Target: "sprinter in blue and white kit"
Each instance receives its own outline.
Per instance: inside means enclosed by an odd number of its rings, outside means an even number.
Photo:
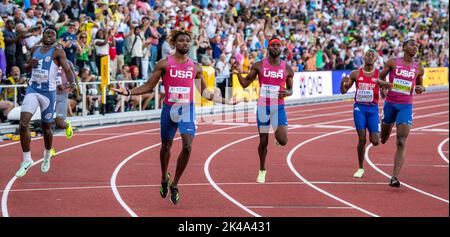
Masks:
[[[67,115],[68,105],[68,96],[71,89],[70,85],[67,84],[67,77],[63,71],[61,67],[58,70],[56,82],[57,85],[54,114],[55,112],[55,129],[65,129],[66,139],[71,139],[73,135],[73,129],[70,120],[66,119]],[[72,71],[75,73],[75,68],[72,62],[68,61]],[[51,157],[55,156],[56,153],[54,147],[51,150]],[[49,164],[48,167],[49,169]]]
[[[23,154],[23,161],[19,169],[16,174],[17,178],[25,175],[28,169],[33,165],[33,161],[31,157],[30,144],[31,137],[30,136],[29,126],[31,118],[36,111],[40,106],[42,127],[45,147],[44,152],[44,160],[41,167],[42,172],[47,172],[50,167],[51,151],[53,137],[51,127],[54,120],[54,115],[56,92],[56,79],[60,65],[66,74],[71,87],[76,89],[76,83],[74,75],[67,60],[64,50],[56,44],[57,29],[50,25],[44,30],[43,35],[42,44],[36,45],[31,49],[30,57],[25,65],[25,70],[31,73],[31,77],[21,109],[20,126],[20,138]]]

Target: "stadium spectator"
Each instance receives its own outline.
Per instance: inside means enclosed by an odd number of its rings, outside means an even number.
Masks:
[[[402,56],[402,40],[411,36],[417,39],[419,48],[416,60],[424,67],[448,67],[449,56],[448,17],[448,1],[406,1],[402,0],[380,1],[338,1],[324,0],[320,1],[252,0],[187,0],[183,1],[169,0],[80,0],[30,1],[29,7],[25,7],[20,1],[2,0],[0,4],[0,69],[9,77],[13,66],[22,66],[30,48],[40,40],[43,28],[49,25],[55,25],[58,30],[59,39],[66,51],[67,57],[81,69],[86,67],[92,75],[99,76],[99,57],[109,55],[111,68],[110,75],[112,80],[124,80],[123,67],[136,66],[139,73],[137,78],[146,79],[152,71],[156,62],[173,52],[165,38],[174,28],[181,27],[189,29],[193,32],[190,56],[195,61],[214,68],[217,74],[226,73],[220,69],[235,59],[244,71],[248,70],[248,66],[266,56],[268,39],[278,35],[283,44],[282,57],[297,71],[330,70],[352,70],[362,66],[362,53],[373,47],[380,56],[375,68],[380,69],[389,58]],[[148,58],[148,65],[143,64]],[[221,55],[225,55],[224,62]]]
[[[131,57],[131,61],[130,65],[132,65],[137,66],[140,70],[142,67],[142,59],[144,56],[144,51],[143,49],[147,46],[145,42],[145,39],[141,31],[143,26],[137,25],[137,21],[136,23],[131,23],[135,25],[131,32],[133,32],[129,38],[128,42],[131,44],[129,48],[130,49]],[[140,78],[143,75],[139,75]]]
[[[37,22],[33,27],[28,30],[30,36],[25,39],[25,44],[27,51],[31,50],[31,49],[36,43],[40,42],[42,38],[42,34],[44,27],[43,23],[41,22]]]
[[[16,6],[8,0],[3,0],[1,4],[0,5],[0,14],[3,15],[12,15]]]
[[[217,69],[216,74],[216,85],[220,90],[222,94],[223,97],[225,97],[225,92],[226,88],[230,85],[229,81],[230,77],[231,67],[230,63],[226,61],[226,55],[222,53],[219,60],[216,65]]]
[[[104,57],[108,57],[109,55],[109,47],[108,38],[109,36],[106,30],[102,29],[99,29],[96,34],[95,40],[94,41],[94,45],[96,57],[96,64],[99,74],[101,74],[101,58]]]
[[[65,32],[60,35],[59,42],[63,47],[66,54],[67,59],[75,65],[76,65],[76,53],[81,51],[79,43],[78,43],[76,34],[77,28],[75,22],[71,21],[67,24],[67,30],[66,28]],[[69,19],[66,14],[67,19]]]
[[[16,58],[16,43],[24,38],[24,32],[20,32],[18,35],[14,30],[16,26],[13,20],[9,19],[10,20],[7,20],[5,24],[5,29],[3,30],[3,34],[5,46],[4,54],[5,53],[7,67],[6,68],[6,75],[9,75],[12,67],[17,65]]]
[[[76,62],[77,67],[81,70],[81,69],[86,68],[90,68],[89,63],[89,57],[92,53],[92,49],[90,45],[87,42],[88,35],[87,32],[81,32],[78,36],[78,41],[77,39],[78,46]]]

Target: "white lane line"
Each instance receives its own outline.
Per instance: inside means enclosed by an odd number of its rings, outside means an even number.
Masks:
[[[2,210],[2,214],[8,216],[7,204],[8,190],[10,190],[12,186],[15,181],[16,177],[13,177],[7,185],[5,189],[5,192],[3,192],[1,204]],[[91,130],[102,129],[113,127],[118,127],[135,125],[133,124],[125,124],[121,125],[114,125],[103,127],[97,128],[99,127],[83,129],[83,131]],[[15,142],[11,143],[0,145],[0,149],[2,147],[13,145],[18,143],[20,142]],[[416,102],[416,104],[421,103],[423,103],[431,101],[432,100],[427,100],[429,101],[424,101]],[[41,137],[37,138],[31,140],[37,140],[43,138]],[[152,122],[143,122],[143,124],[146,123],[154,123]],[[39,160],[38,162],[42,161],[43,160]],[[57,154],[61,153],[63,152],[59,152]],[[37,163],[36,161],[35,165]],[[439,100],[441,99],[436,99]]]
[[[370,160],[369,154],[370,148],[374,146],[370,143],[366,148],[365,155],[365,159],[369,165],[373,168],[379,173],[383,175],[388,178],[392,177],[380,169]],[[407,183],[402,182],[402,185],[413,190],[425,195],[444,202],[449,203],[449,201],[445,199],[429,193],[419,189],[407,184]],[[413,129],[410,130],[412,131],[422,129],[422,128],[427,127],[439,126],[441,124],[434,124],[430,125]],[[415,117],[415,119],[430,117],[438,113],[433,113],[435,114],[431,114],[420,116]],[[393,136],[396,134],[392,134],[389,136]]]
[[[449,123],[448,121],[446,122],[444,122],[430,125],[421,127],[415,129],[411,129],[415,131],[420,130],[418,131],[430,128],[439,126],[444,125]],[[424,115],[416,117],[416,118],[429,117],[433,116],[437,114],[444,114],[450,112],[448,111],[444,111],[444,112],[428,114],[429,115]]]
[[[245,211],[256,217],[260,217],[260,215],[254,212],[239,202],[229,195],[224,191],[215,183],[210,174],[209,169],[210,164],[212,159],[221,151],[232,145],[260,136],[259,135],[255,135],[253,136],[247,137],[226,145],[222,147],[218,150],[212,154],[208,158],[204,166],[205,175],[213,187],[215,189],[226,198],[233,203]],[[312,126],[316,126],[338,122],[335,120],[334,121],[303,125],[297,126],[293,128],[296,128]],[[430,108],[445,106],[443,105],[434,105],[432,106],[427,106],[416,109],[417,110],[422,110]],[[361,208],[358,207],[356,208],[370,215],[377,216]],[[345,129],[337,132],[343,133],[347,131],[353,130],[353,128]],[[346,121],[353,120],[353,118],[348,118],[350,119],[338,120],[339,121]],[[336,197],[334,197],[352,206],[357,207]],[[327,192],[313,185],[316,188],[328,194]],[[449,113],[448,112],[442,112],[437,114]],[[291,126],[287,129],[293,129]],[[330,114],[336,114],[335,112]]]
[[[336,120],[325,122],[323,122],[315,124],[316,126],[328,124],[333,124],[341,122],[352,121],[353,119],[353,117],[350,118],[337,120]],[[417,108],[414,110],[417,111],[424,110],[437,107],[441,107],[448,106],[448,103],[444,105],[438,105],[428,106]],[[440,115],[449,113],[447,112],[449,111],[445,111],[443,112],[433,113],[433,117],[435,115]],[[331,114],[322,114],[325,115],[333,115]],[[293,120],[288,120],[290,121],[295,120],[297,119],[291,119]],[[446,123],[441,123],[444,124],[449,122],[444,122]],[[427,126],[426,128],[428,128]]]
[[[141,131],[139,132],[129,133],[111,137],[106,138],[92,141],[90,142],[79,144],[81,145],[74,146],[58,152],[54,155],[57,155],[82,147],[101,142],[118,138],[135,135],[141,133],[156,131],[160,129],[161,128],[156,128],[158,129],[153,129]],[[12,186],[17,179],[15,175],[8,183],[4,190],[2,197],[1,204],[1,209],[3,217],[9,217],[7,202],[9,193],[10,189],[11,190]],[[37,165],[38,163],[42,162],[43,159],[41,159],[35,162],[34,162],[33,166]],[[31,169],[32,167],[28,168]]]
[[[77,132],[82,132],[94,130],[98,130],[112,128],[127,126],[132,126],[137,125],[148,124],[157,123],[152,121],[146,121],[148,122],[143,122],[130,124],[126,124],[110,125],[101,127],[83,128],[76,131],[75,135],[81,135]],[[20,143],[20,141],[16,141],[11,143],[0,145],[0,148]],[[31,139],[31,141],[42,139],[44,137],[40,136],[42,137],[36,137]],[[62,136],[62,132],[61,134],[54,134],[54,136]]]
[[[110,128],[127,126],[138,125],[149,123],[158,123],[156,122],[151,121],[149,122],[144,122],[129,124],[110,125],[103,127],[97,127],[80,129],[79,132],[93,130]],[[319,117],[324,116],[331,116],[348,113],[352,112],[350,111],[343,111],[341,112],[336,112],[318,115],[316,115],[301,117],[289,120],[290,121]],[[447,100],[449,99],[447,98],[441,98],[437,99],[433,99],[420,101],[415,102],[415,104],[418,104],[438,101]],[[445,104],[441,104],[423,107],[416,109],[413,110],[415,111],[425,109],[438,107],[447,106],[450,104],[446,103]],[[350,121],[354,118],[349,119],[336,120],[329,122],[325,122],[317,124],[319,125],[328,124],[338,122]],[[6,144],[0,145],[0,148],[20,143],[20,141],[16,141],[18,142],[14,142]],[[233,120],[225,119],[220,119],[214,122],[220,124],[220,121],[224,122],[228,121],[232,121]],[[30,140],[34,141],[37,140],[42,139],[42,137],[38,137],[37,138],[33,138]],[[205,115],[202,117],[213,117],[218,115]],[[320,110],[322,108],[319,108],[315,109],[311,109],[307,111],[315,111],[318,109]],[[291,113],[288,114],[292,114],[292,111]]]
[[[95,189],[105,189],[105,188],[109,189],[112,187],[109,185],[105,185],[101,186],[78,186],[70,187],[48,188],[42,188],[20,189],[12,189],[8,192],[21,192],[44,191],[49,191],[72,190]],[[319,181],[311,181],[312,184],[331,185],[385,185],[389,184],[385,182],[347,182],[345,181],[341,182]],[[117,185],[116,188],[140,188],[159,187],[161,184],[136,184],[132,185],[131,184],[127,185]],[[255,182],[231,182],[227,183],[217,183],[218,185],[229,186],[239,186],[243,185],[256,186],[260,186],[262,185]],[[305,183],[297,181],[298,182],[267,182],[263,185],[304,185]],[[179,184],[179,186],[210,186],[210,183],[190,183],[192,184],[186,183],[188,184]],[[1,193],[5,190],[0,190]]]
[[[84,133],[82,134],[77,134],[77,136],[110,136],[121,135],[125,133]],[[143,136],[150,135],[159,134],[159,132],[145,132],[147,133],[135,134],[135,136]],[[59,134],[54,136],[60,136],[64,137],[67,135],[63,134]]]
[[[445,155],[443,150],[442,149],[444,144],[448,142],[449,140],[449,138],[444,139],[439,145],[437,149],[438,151],[438,152],[443,160],[448,163],[449,163],[449,161],[447,157]],[[448,154],[448,151],[447,152]]]
[[[330,109],[334,109],[350,107],[351,105],[352,104],[347,102],[346,104],[342,105],[334,106],[322,107],[310,109],[306,109],[298,111],[289,111],[290,116],[291,115],[299,113],[312,112],[317,111]],[[249,112],[247,113],[249,114],[240,117],[235,118],[231,118],[223,120],[223,122],[227,122],[231,121],[249,119],[256,119],[255,113]],[[253,114],[249,116],[248,115],[250,114]],[[300,108],[302,107],[300,106],[299,106]],[[342,100],[341,102],[343,102]],[[296,107],[295,105],[294,107]],[[287,106],[286,108],[288,108]]]
[[[235,126],[253,126],[256,124],[246,123],[242,123],[234,122],[236,123],[230,122],[214,122],[212,123],[198,123],[201,124],[209,124],[218,125]]]
[[[341,126],[325,125],[316,125],[311,127],[318,128],[324,128],[339,129],[352,129],[355,127],[351,126]]]
[[[333,195],[330,193],[320,188],[313,184],[301,175],[295,168],[292,163],[292,158],[294,153],[302,146],[312,141],[321,139],[321,138],[341,133],[346,132],[354,129],[344,129],[337,131],[328,133],[318,136],[314,137],[303,142],[294,147],[289,153],[287,157],[287,161],[288,165],[291,170],[301,181],[305,183],[309,186],[325,195],[342,203],[348,206],[356,209],[364,213],[374,217],[379,217],[379,216],[362,208],[357,206],[338,197]]]
[[[419,130],[419,132],[444,132],[448,133],[449,131],[449,129],[421,129],[423,130]]]
[[[288,205],[284,206],[278,205],[276,206],[248,206],[249,208],[262,209],[353,209],[353,207],[337,206],[315,206],[309,205],[311,206],[305,205],[306,206],[294,205]]]
[[[15,141],[10,143],[0,145],[0,148],[16,144],[18,144],[21,142],[19,141]],[[41,137],[34,137],[36,138],[31,138],[31,142],[32,141],[38,140],[43,138]]]
[[[311,125],[293,124],[289,124],[288,127],[295,128],[305,127],[322,128],[340,129],[353,128],[355,127],[351,126],[344,126],[326,125],[321,125],[320,123],[316,125]],[[219,125],[223,125],[240,126],[256,126],[256,123],[212,123],[210,124]],[[349,119],[345,119],[346,122]],[[204,124],[209,124],[207,123],[206,123]]]
[[[209,167],[212,160],[218,153],[227,148],[231,146],[240,142],[254,138],[259,136],[259,134],[258,134],[241,139],[223,146],[211,154],[207,159],[204,165],[204,172],[206,177],[208,181],[213,187],[216,191],[217,191],[227,199],[248,213],[256,217],[261,217],[260,215],[253,211],[248,208],[236,200],[221,189],[215,182],[212,178],[209,171]]]
[[[278,205],[276,206],[248,206],[249,208],[260,209],[353,209],[352,207],[340,206],[314,206],[313,205],[307,206],[309,205],[302,206],[294,205],[290,205],[282,206]]]
[[[211,176],[209,169],[211,161],[215,158],[217,154],[229,147],[235,144],[248,140],[258,137],[259,137],[259,134],[251,136],[250,136],[233,142],[223,146],[211,154],[207,159],[204,165],[204,172],[206,177],[208,181],[214,189],[227,199],[248,213],[256,217],[261,217],[259,214],[251,210],[226,193],[225,191],[221,189]],[[310,125],[295,126],[291,126],[287,129],[289,130],[294,129],[306,126],[312,126],[317,124],[308,124]]]
[[[14,176],[8,183],[2,196],[1,205],[2,214],[5,218],[9,216],[7,204],[8,194],[9,196],[9,191],[12,187],[17,178],[17,177]],[[91,142],[90,142],[61,151],[55,154],[60,154],[67,151],[81,147],[87,145],[93,144],[99,142],[103,141],[106,139],[102,139]],[[106,140],[112,139],[118,137],[127,136],[141,133],[146,132],[159,130],[159,128],[155,129],[138,132],[107,138]],[[127,125],[110,125],[112,126],[107,126],[100,128],[89,128],[83,130],[85,131],[92,130],[109,128],[114,127],[118,127],[125,126]],[[6,144],[3,146],[7,146],[19,143],[20,142],[17,142],[13,143]],[[33,166],[43,161],[42,160],[42,159],[34,163]],[[219,129],[216,131],[226,130],[230,128],[225,128],[227,129]],[[134,213],[130,208],[129,210],[131,215]],[[122,199],[123,205],[127,206]],[[120,196],[118,192],[114,194],[118,194],[120,198]],[[119,203],[121,202],[119,199]]]
[[[421,165],[415,164],[417,165],[411,164],[409,165],[405,165],[402,167],[428,167],[443,168],[447,168],[450,166],[446,165]],[[388,164],[378,163],[373,165],[380,166],[394,166],[394,164]]]
[[[309,109],[302,109],[302,106],[293,106],[296,107],[300,107],[299,111],[289,111],[288,113],[291,115],[299,113],[312,112],[323,110],[331,109],[346,108],[350,108],[352,107],[352,103],[348,103],[348,104],[333,106],[324,107]],[[254,114],[250,116],[246,115],[239,117],[235,118],[231,118],[223,120],[222,119],[223,122],[236,121],[241,121],[246,119],[250,120],[251,119],[255,120],[256,118],[255,113],[252,113]],[[442,101],[448,100],[448,98],[444,98],[440,97],[441,98],[433,99],[429,99],[415,102],[415,104],[419,104],[431,102]],[[301,119],[306,118],[311,118],[318,117],[317,115],[313,115],[313,117],[308,116],[306,117],[301,118]],[[330,102],[332,103],[336,103],[343,102],[345,101],[338,101],[334,102]],[[342,113],[338,113],[336,114],[332,114],[335,115],[344,114]],[[322,115],[326,115],[328,114],[324,114]],[[320,104],[323,105],[324,103]]]
[[[111,188],[113,192],[114,196],[119,203],[124,209],[126,211],[133,217],[138,217],[138,216],[126,203],[122,198],[116,184],[118,174],[123,166],[129,161],[140,154],[148,150],[161,145],[161,143],[156,143],[158,144],[155,144],[140,150],[131,155],[122,161],[115,169],[112,175],[110,180]],[[236,127],[231,127],[219,129],[204,131],[206,132],[197,133],[196,136],[204,134],[206,134],[227,130],[241,127],[239,126],[234,126]],[[175,141],[181,139],[181,137],[178,137],[173,140]]]

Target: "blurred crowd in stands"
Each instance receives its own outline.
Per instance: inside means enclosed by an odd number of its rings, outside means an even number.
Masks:
[[[24,65],[29,55],[30,49],[42,39],[42,33],[46,26],[53,25],[58,29],[58,43],[63,47],[68,59],[76,66],[78,79],[82,82],[99,82],[100,57],[109,57],[111,81],[124,81],[147,80],[158,61],[174,52],[166,40],[170,31],[178,27],[184,27],[194,32],[189,56],[195,61],[215,69],[216,83],[225,86],[231,86],[231,65],[236,62],[241,66],[244,72],[255,62],[266,56],[268,40],[278,36],[283,44],[282,59],[287,60],[296,72],[327,70],[350,70],[359,68],[363,63],[363,53],[371,47],[380,55],[377,65],[380,69],[388,59],[402,55],[402,40],[407,37],[416,37],[420,46],[417,59],[424,67],[448,67],[449,54],[448,23],[448,1],[358,0],[169,0],[0,0],[0,71],[1,85],[14,85],[26,83],[27,75],[24,70]],[[19,87],[15,105],[13,88],[0,88],[0,117],[6,115],[13,107],[21,104],[26,89]],[[150,109],[159,104],[153,93],[127,101],[125,110]],[[95,113],[99,92],[98,86],[91,84],[82,93],[86,93],[89,113]],[[73,93],[69,97],[69,116],[78,115],[80,111],[81,95]],[[120,111],[119,96],[109,93],[107,100],[107,113]],[[158,87],[154,91],[163,97],[163,91]],[[138,83],[126,83],[130,89]]]

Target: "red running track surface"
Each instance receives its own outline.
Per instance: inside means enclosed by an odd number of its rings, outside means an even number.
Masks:
[[[40,163],[36,164],[23,178],[13,179],[14,175],[22,159],[20,144],[16,142],[0,143],[1,162],[0,177],[2,200],[2,215],[11,216],[226,216],[358,216],[448,216],[449,180],[448,162],[442,159],[438,151],[439,144],[448,137],[448,92],[438,92],[415,96],[413,129],[433,125],[437,126],[412,131],[408,138],[406,160],[399,180],[430,195],[424,194],[405,186],[395,190],[387,185],[389,179],[365,162],[366,173],[362,179],[351,178],[357,167],[356,145],[358,137],[353,129],[352,102],[347,101],[291,107],[287,108],[288,120],[290,125],[288,146],[275,147],[271,134],[266,164],[268,171],[265,184],[256,184],[259,163],[257,149],[258,143],[257,130],[252,112],[248,114],[251,118],[247,120],[229,120],[227,124],[199,123],[189,164],[179,184],[181,199],[176,207],[159,196],[160,171],[159,156],[159,122],[145,123],[76,132],[71,141],[57,135],[54,140],[55,149],[60,153],[53,159],[51,171],[46,174],[40,173]],[[395,134],[387,144],[369,148],[368,156],[376,167],[387,174],[391,174],[395,147]],[[43,143],[41,138],[32,141],[32,156],[35,162],[41,158]],[[181,141],[177,140],[173,145],[169,170],[173,175]],[[292,168],[308,182],[303,182],[288,165],[288,156],[291,151]],[[114,183],[121,198],[113,193],[112,176],[116,172]],[[448,157],[448,142],[442,146],[442,152]],[[217,185],[223,193],[218,192],[211,184]],[[215,115],[216,123],[224,117]],[[211,175],[209,180],[205,173],[205,169]],[[293,151],[300,143],[304,144]],[[205,167],[208,158],[209,166]],[[334,133],[346,129],[340,133]]]

